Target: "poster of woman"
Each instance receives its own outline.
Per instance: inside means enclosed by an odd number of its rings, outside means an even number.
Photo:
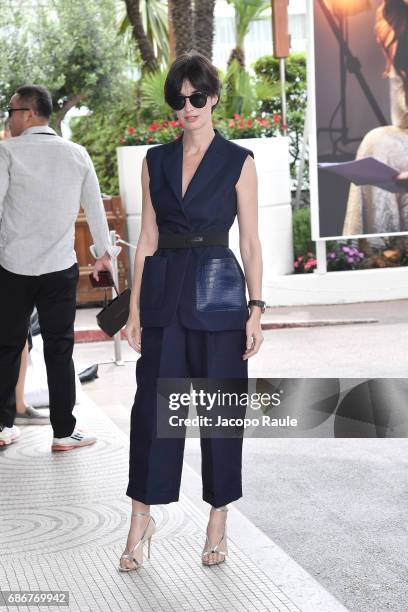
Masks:
[[[408,233],[408,189],[406,180],[408,168],[408,0],[314,0],[309,23],[312,31],[309,70],[309,90],[312,116],[311,161],[315,161],[315,173],[311,172],[312,230],[314,239],[401,234]]]

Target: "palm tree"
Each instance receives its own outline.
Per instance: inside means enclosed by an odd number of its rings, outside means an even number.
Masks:
[[[169,43],[166,2],[162,0],[140,0],[140,8],[139,6],[143,29],[153,49],[154,54],[157,59],[158,64],[163,65],[167,63],[169,58]],[[120,17],[119,34],[127,38],[130,31],[133,39],[134,37],[134,29],[132,28],[128,13],[125,7],[125,9]]]
[[[253,21],[261,19],[261,13],[271,6],[270,1],[260,0],[227,0],[228,3],[234,7],[235,11],[234,22],[235,20],[235,47],[231,52],[228,62],[228,67],[234,59],[244,68],[245,64],[244,41],[245,37],[248,32],[250,24]]]
[[[211,62],[212,56],[214,33],[214,14],[215,0],[195,0],[194,21],[194,31],[195,37],[194,48],[207,57]]]
[[[214,12],[215,0],[174,0],[170,0],[169,5],[169,14],[172,25],[175,42],[175,55],[177,56],[192,49],[200,52],[211,60],[214,34]]]
[[[172,0],[170,5],[171,17],[175,40],[175,51],[177,56],[187,52],[193,48],[194,44],[194,31],[193,12],[191,0]]]
[[[124,0],[126,5],[127,15],[132,31],[133,37],[140,52],[142,60],[142,71],[150,72],[155,71],[158,67],[153,45],[144,31],[142,16],[140,8],[140,0]]]

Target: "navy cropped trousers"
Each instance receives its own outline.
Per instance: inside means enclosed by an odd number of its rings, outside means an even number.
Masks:
[[[157,436],[157,378],[248,378],[248,361],[242,359],[246,344],[246,330],[210,331],[184,329],[177,315],[170,326],[164,327],[143,327],[141,341],[141,355],[136,364],[136,378],[137,388],[131,414],[130,455],[129,480],[127,495],[133,499],[148,504],[164,504],[179,500],[185,438],[163,438]],[[202,460],[201,468],[203,489],[202,499],[217,508],[240,498],[242,494],[242,437],[202,437],[200,441]]]

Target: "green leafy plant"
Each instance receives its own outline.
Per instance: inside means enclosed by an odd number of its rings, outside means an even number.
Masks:
[[[306,63],[306,55],[302,53],[292,53],[285,61],[286,89],[287,99],[287,118],[292,177],[296,176],[297,163],[300,155],[300,150],[303,139],[304,124],[307,102]],[[254,70],[259,79],[271,85],[279,83],[280,75],[279,59],[269,54],[258,59],[253,65]],[[274,97],[260,97],[260,110],[269,114],[281,112],[281,100],[279,90]],[[305,164],[304,185],[308,187],[308,163]]]
[[[116,104],[104,110],[99,109],[87,115],[73,118],[70,122],[70,127],[72,131],[71,139],[86,147],[94,163],[102,191],[108,195],[119,194],[119,188],[117,164],[117,154],[116,150],[127,127],[135,124],[134,95],[134,84],[124,82]]]
[[[174,116],[174,112],[165,101],[163,93],[165,80],[167,75],[168,69],[159,70],[154,72],[146,73],[143,77],[140,84],[141,100],[141,108],[140,119],[147,122],[149,121],[153,121],[154,117],[161,117],[171,120]]]
[[[169,45],[168,26],[167,3],[162,0],[140,0],[140,10],[143,28],[149,41],[152,46],[159,65],[167,64],[169,57]],[[120,5],[119,26],[118,33],[124,40],[128,48],[132,51],[136,48],[133,41],[132,27],[126,11],[125,3],[121,1]]]
[[[220,117],[231,117],[235,114],[249,115],[252,113],[257,113],[262,111],[261,104],[263,100],[272,100],[279,95],[279,82],[271,83],[265,79],[250,75],[235,58],[228,66],[226,73],[221,72],[222,86],[219,104],[215,110],[214,115]]]
[[[0,107],[4,107],[17,87],[25,83],[40,83],[46,86],[52,94],[54,106],[53,125],[59,132],[66,113],[74,107],[85,106],[91,110],[106,108],[115,101],[126,67],[124,48],[118,40],[116,25],[112,20],[115,9],[115,0],[90,0],[85,3],[81,0],[44,0],[40,3],[2,2],[0,13]]]
[[[304,255],[305,253],[314,251],[315,247],[315,243],[311,238],[310,208],[307,207],[297,209],[293,213],[292,219],[293,229],[293,234],[294,254],[295,258]]]

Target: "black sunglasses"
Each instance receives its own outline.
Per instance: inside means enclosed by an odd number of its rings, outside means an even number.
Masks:
[[[7,107],[6,109],[5,107],[5,112],[7,112],[9,117],[11,116],[13,112],[17,111],[21,111],[32,110],[28,108],[17,108]]]
[[[191,104],[196,108],[203,108],[207,102],[208,94],[199,91],[195,92],[189,96],[185,96],[180,94],[175,96],[169,100],[169,105],[175,110],[179,110],[183,109],[185,105],[186,99],[189,99]]]

